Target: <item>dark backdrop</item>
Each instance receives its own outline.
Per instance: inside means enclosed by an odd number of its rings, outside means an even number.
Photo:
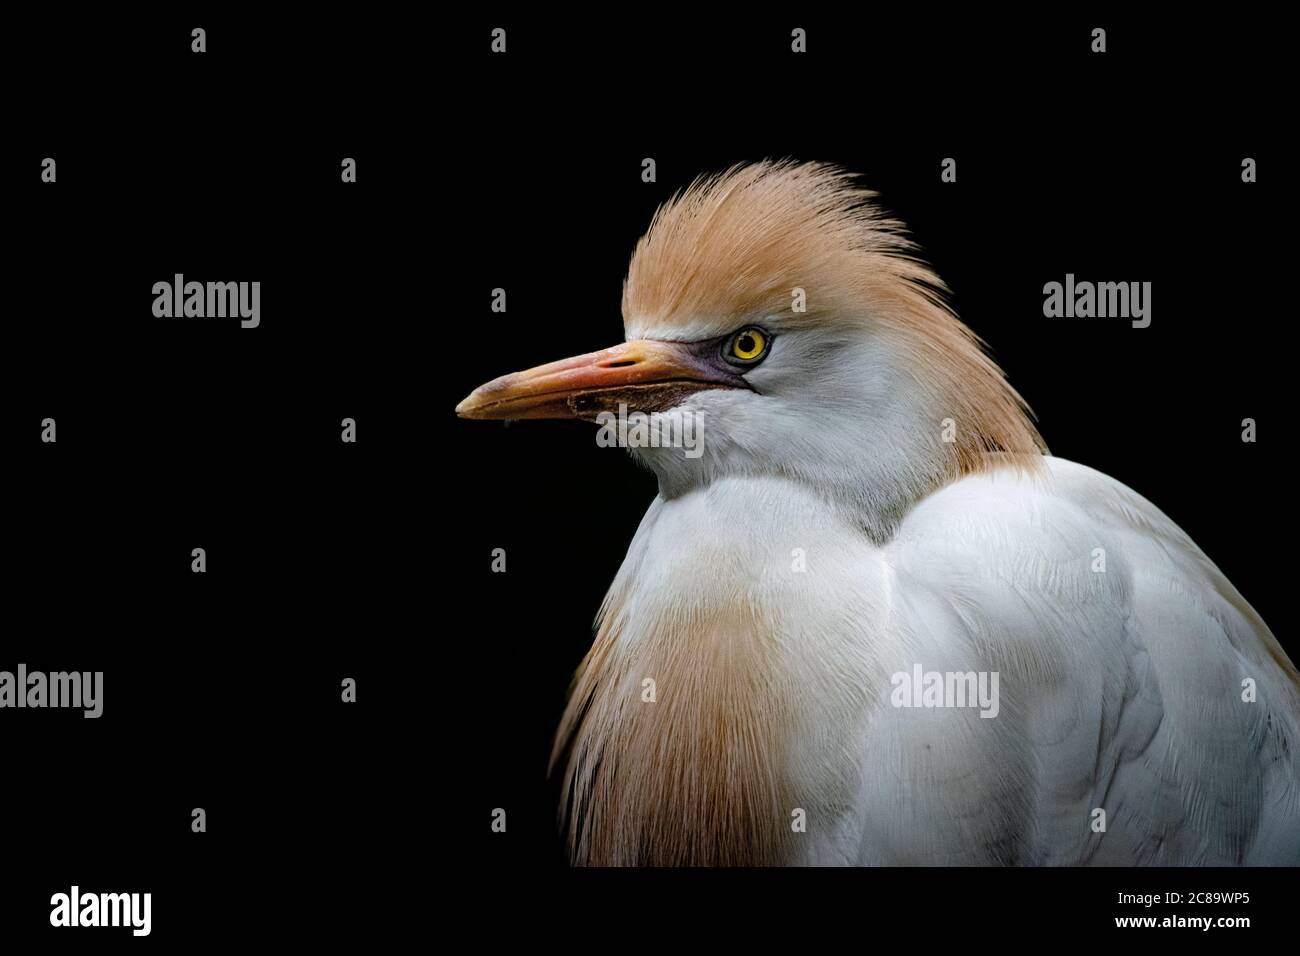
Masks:
[[[4,159],[5,325],[1,356],[5,458],[5,620],[0,638],[0,669],[104,671],[104,715],[89,721],[78,711],[0,710],[1,951],[151,945],[177,952],[253,940],[380,941],[397,927],[385,910],[405,889],[411,842],[419,825],[425,717],[436,694],[421,663],[430,637],[426,422],[419,356],[428,331],[427,168],[414,126],[416,61],[397,24],[241,21],[195,11],[170,17],[81,15],[7,22]],[[236,319],[154,319],[152,285],[178,273],[193,281],[261,281],[261,325],[244,330]],[[128,930],[50,929],[50,897],[75,883],[85,892],[152,892],[152,936],[135,940]],[[192,27],[208,30],[208,53],[190,52]],[[358,183],[340,182],[342,157],[357,159]],[[40,443],[42,418],[57,420],[57,444]],[[57,183],[39,181],[43,157],[56,158]],[[190,832],[193,808],[206,809],[208,832]],[[207,573],[191,573],[193,548],[206,548]],[[340,441],[343,417],[356,419],[357,443]],[[343,679],[357,680],[357,703],[341,702]]]

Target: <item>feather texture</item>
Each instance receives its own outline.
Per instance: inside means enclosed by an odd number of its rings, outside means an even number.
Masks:
[[[1294,758],[1300,710],[1296,671],[1261,620],[1197,547],[1151,504],[1115,481],[1080,465],[1049,457],[1038,479],[1006,469],[971,475],[927,498],[905,519],[893,540],[879,548],[815,497],[780,479],[735,479],[651,506],[605,604],[595,647],[584,662],[559,739],[574,738],[567,770],[574,859],[587,864],[1224,864],[1300,862],[1300,783]],[[998,672],[1000,701],[994,720],[968,708],[902,708],[891,705],[892,677],[918,665],[931,672]],[[643,679],[656,680],[657,702],[642,701]],[[1246,677],[1258,686],[1255,703],[1241,699]],[[806,813],[807,833],[791,830],[796,810]],[[792,569],[794,550],[806,551],[807,571]],[[1098,808],[1105,811],[1105,832],[1094,832]],[[1105,549],[1105,571],[1096,571],[1096,548]]]

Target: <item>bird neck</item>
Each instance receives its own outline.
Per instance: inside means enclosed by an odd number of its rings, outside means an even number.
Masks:
[[[632,453],[657,474],[662,498],[672,500],[732,478],[778,478],[816,495],[879,544],[887,542],[910,509],[929,494],[964,476],[1009,465],[1034,470],[1046,449],[1020,397],[954,316],[913,296],[898,299],[870,333],[856,333],[840,341],[833,361],[792,359],[784,378],[765,380],[756,375],[755,391],[713,390],[698,395],[681,408],[655,416],[659,433],[685,434],[691,419],[698,420],[691,433],[700,438],[698,454],[689,455],[680,446],[632,447]]]

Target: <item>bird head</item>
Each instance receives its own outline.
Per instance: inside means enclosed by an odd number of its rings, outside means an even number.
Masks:
[[[1045,450],[1020,398],[946,303],[944,284],[915,254],[901,224],[885,215],[851,175],[831,165],[788,162],[751,163],[699,179],[660,208],[633,253],[623,292],[624,343],[498,378],[478,388],[456,408],[459,416],[478,419],[581,418],[641,413],[658,435],[698,434],[703,452],[693,456],[672,441],[631,447],[632,453],[656,472],[666,498],[730,475],[773,476],[805,483],[856,514],[868,529],[884,537],[911,502],[953,477],[983,466],[995,454],[1028,461]]]

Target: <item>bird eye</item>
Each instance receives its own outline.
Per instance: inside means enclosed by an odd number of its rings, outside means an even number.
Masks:
[[[724,349],[723,356],[731,364],[754,365],[763,358],[770,344],[770,340],[766,333],[756,327],[750,327],[741,330],[731,337]]]

